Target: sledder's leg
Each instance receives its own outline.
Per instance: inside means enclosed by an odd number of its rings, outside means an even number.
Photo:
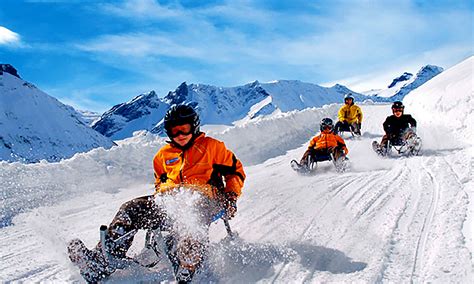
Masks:
[[[101,252],[96,249],[90,250],[86,247],[82,241],[78,239],[74,239],[69,242],[68,247],[68,252],[70,260],[80,269],[80,272],[84,279],[89,283],[95,283],[105,278],[114,272],[114,269],[110,268],[105,258]]]
[[[407,154],[411,156],[412,155],[418,155],[421,149],[421,140],[411,128],[408,128],[403,135],[403,138],[407,146]]]
[[[388,151],[387,146],[388,148],[389,137],[386,133],[382,138],[380,144],[375,141],[373,141],[372,146],[374,150],[378,155],[382,156],[386,156]]]
[[[351,126],[352,130],[355,135],[361,136],[361,133],[360,124],[355,122],[351,124]]]
[[[332,148],[332,154],[334,158],[334,164],[336,168],[336,171],[341,173],[344,172],[345,172],[349,165],[348,159],[345,155],[343,148],[339,146],[335,146],[337,147]]]
[[[154,229],[166,226],[167,217],[163,209],[158,206],[154,201],[154,196],[143,196],[124,203],[120,208],[108,228],[107,235],[112,240],[116,240],[127,234],[132,236],[123,239],[123,241],[115,243],[115,247],[110,247],[110,253],[115,257],[124,258],[133,241],[133,237],[136,231],[140,229]],[[96,246],[99,247],[100,243]]]
[[[314,155],[314,149],[308,148],[304,154],[303,155],[299,163],[295,160],[292,160],[290,163],[292,169],[298,172],[308,172],[309,170],[309,161],[311,156]]]
[[[154,202],[154,196],[145,196],[134,199],[123,204],[112,221],[107,231],[106,248],[107,253],[114,258],[125,258],[126,253],[131,245],[136,231],[140,229],[150,229],[165,228],[167,221],[166,213]],[[76,239],[71,241],[68,246],[69,256],[72,262],[78,266],[82,275],[87,282],[96,282],[107,277],[115,271],[116,267],[111,266],[106,257],[104,256],[101,243],[99,242],[94,249],[90,250],[86,248],[82,241]]]

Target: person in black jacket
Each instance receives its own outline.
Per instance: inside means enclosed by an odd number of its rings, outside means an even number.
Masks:
[[[416,132],[416,120],[412,116],[408,114],[404,114],[404,106],[401,101],[397,101],[392,104],[392,111],[393,115],[387,117],[383,125],[385,133],[379,145],[379,149],[386,148],[389,140],[393,145],[400,145],[405,140]]]

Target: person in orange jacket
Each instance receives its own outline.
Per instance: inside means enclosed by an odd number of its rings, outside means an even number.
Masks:
[[[335,134],[333,130],[334,128],[332,119],[328,118],[323,118],[320,124],[320,134],[312,138],[308,147],[300,161],[300,165],[303,167],[308,167],[308,158],[310,155],[316,159],[314,160],[318,160],[318,158],[327,156],[330,154],[332,154],[335,160],[343,158],[348,154],[348,150],[343,139],[339,135]]]
[[[187,105],[175,105],[168,110],[164,119],[164,128],[170,140],[167,145],[163,146],[155,155],[153,161],[155,180],[155,194],[136,198],[123,204],[107,229],[107,236],[112,240],[109,252],[114,258],[123,259],[132,243],[133,237],[138,229],[169,230],[173,225],[165,209],[157,200],[162,196],[173,194],[183,190],[199,191],[208,200],[200,203],[200,219],[207,228],[215,220],[215,216],[224,211],[226,221],[234,216],[237,210],[236,202],[241,193],[245,178],[242,164],[231,151],[226,148],[223,142],[207,136],[200,130],[200,120],[198,115],[192,107]],[[93,250],[88,250],[80,239],[70,241],[68,248],[70,260],[79,267],[81,274],[88,282],[96,282],[108,276],[115,271],[115,267],[110,267],[104,257],[100,242]],[[203,255],[204,244],[194,243],[192,248],[198,252],[200,262]],[[191,277],[197,267],[188,267],[188,272]],[[115,242],[115,240],[123,239],[127,236],[125,241]],[[174,265],[175,275],[178,268]]]

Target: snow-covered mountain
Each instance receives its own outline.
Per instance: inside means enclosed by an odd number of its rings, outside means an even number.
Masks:
[[[100,113],[87,110],[75,109],[77,113],[79,113],[80,114],[82,119],[85,123],[86,124],[90,126],[97,120],[100,119],[101,115]]]
[[[115,106],[103,114],[100,119],[96,120],[92,125],[92,128],[108,137],[117,140],[132,136],[133,132],[140,130],[151,130],[163,117],[170,105],[161,100],[153,90],[151,92],[137,96],[130,101]]]
[[[419,70],[416,75],[408,72],[405,72],[400,76],[396,78],[388,85],[387,89],[366,92],[365,94],[375,95],[383,98],[387,98],[391,101],[402,100],[407,94],[416,89],[434,77],[441,73],[444,69],[440,67],[432,65],[426,65]]]
[[[200,115],[202,124],[212,124],[239,125],[253,119],[275,113],[304,109],[310,107],[317,107],[331,103],[342,102],[344,95],[350,92],[354,94],[355,98],[360,101],[368,98],[366,96],[356,93],[341,85],[336,85],[329,88],[314,84],[295,81],[282,80],[268,83],[261,83],[257,81],[242,86],[232,87],[222,87],[200,84],[189,84],[183,83],[175,90],[169,93],[161,100],[153,91],[147,94],[143,94],[126,103],[115,106],[110,110],[103,114],[101,118],[93,124],[93,128],[105,135],[115,140],[132,136],[133,132],[139,130],[148,130],[154,133],[163,133],[162,124],[162,118],[170,105],[188,103],[195,106]]]
[[[238,236],[233,242],[225,238],[226,230],[220,220],[211,225],[207,259],[194,279],[196,283],[426,283],[473,283],[472,256],[474,252],[473,229],[474,177],[472,173],[473,146],[472,125],[473,96],[471,84],[473,57],[448,70],[420,90],[421,95],[411,94],[404,100],[407,112],[412,113],[419,122],[418,132],[423,140],[422,156],[397,159],[380,158],[371,149],[372,140],[380,140],[383,134],[382,123],[390,111],[390,104],[361,104],[366,118],[361,139],[346,139],[351,163],[350,171],[340,174],[335,172],[332,163],[322,162],[314,175],[299,175],[290,169],[289,161],[300,158],[306,149],[309,137],[316,134],[320,117],[335,117],[338,107],[333,105],[278,114],[208,135],[223,140],[242,162],[247,175],[236,217],[230,220],[230,226]],[[18,163],[0,163],[0,256],[0,282],[83,282],[76,267],[70,264],[66,251],[67,241],[79,237],[91,249],[99,241],[99,225],[109,223],[122,203],[154,191],[151,161],[157,150],[166,143],[164,139],[144,132],[109,150],[99,148],[57,163],[22,164]],[[151,269],[135,266],[119,269],[109,278],[110,282],[174,282],[172,265],[163,257],[158,265]],[[139,254],[144,246],[145,234],[140,231],[127,255],[132,256]],[[472,143],[461,143],[456,136],[459,131]]]
[[[83,152],[98,147],[104,147],[108,148],[113,145],[113,141],[97,132],[85,124],[78,113],[71,107],[63,104],[40,90],[32,84],[21,79],[15,68],[8,64],[0,64],[0,160],[12,161],[35,162],[43,159],[54,161],[70,157],[78,152]]]

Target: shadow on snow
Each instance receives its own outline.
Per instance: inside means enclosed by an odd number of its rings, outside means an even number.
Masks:
[[[357,272],[366,268],[366,263],[353,261],[341,251],[305,243],[291,243],[285,246],[260,243],[249,243],[238,237],[234,240],[226,239],[210,245],[208,258],[200,273],[195,276],[193,281],[197,283],[204,282],[212,282],[217,283],[234,282],[251,283],[259,281],[273,279],[278,276],[285,266],[290,264],[302,267],[307,271],[309,279],[320,270],[336,274],[344,274]],[[168,261],[162,260],[158,269],[148,269],[136,267],[117,272],[111,277],[109,282],[118,283],[152,281],[173,281],[173,274]]]

